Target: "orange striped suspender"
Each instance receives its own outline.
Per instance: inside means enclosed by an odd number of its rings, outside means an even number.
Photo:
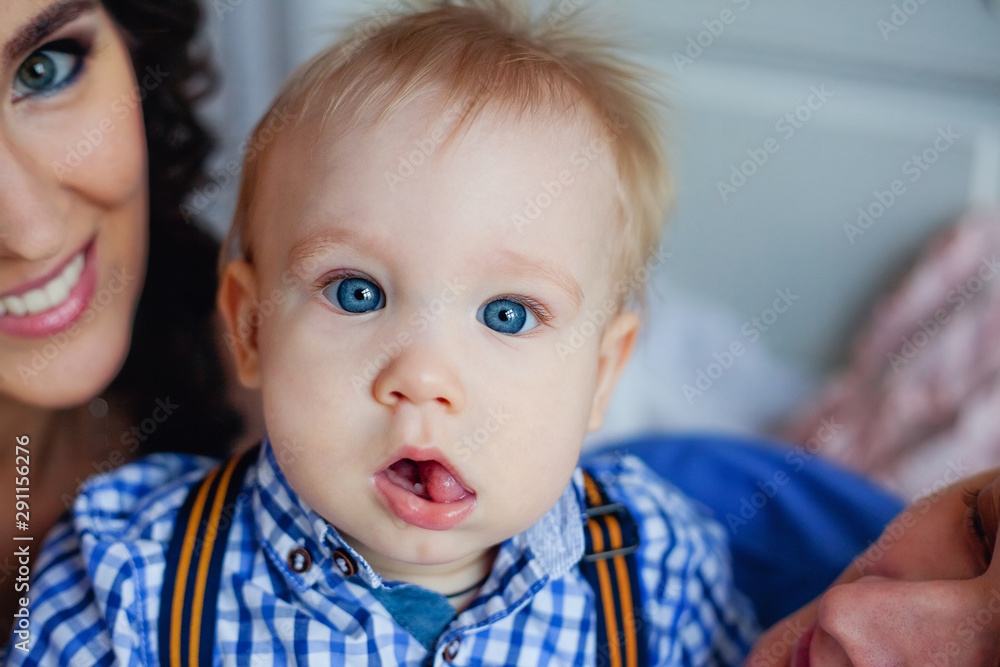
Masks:
[[[183,667],[208,666],[212,664],[217,599],[227,538],[247,468],[257,457],[259,447],[255,447],[242,455],[235,457],[214,469],[191,489],[176,521],[174,534],[167,552],[159,618],[159,663],[166,667]]]
[[[619,503],[610,502],[599,482],[588,472],[584,471],[587,523],[585,528],[586,552],[580,564],[581,571],[595,592],[598,624],[598,664],[605,664],[611,667],[643,667],[648,664],[642,613],[642,601],[635,554],[639,544],[637,526],[627,509]]]

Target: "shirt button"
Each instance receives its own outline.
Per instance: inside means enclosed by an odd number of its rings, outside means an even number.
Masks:
[[[333,551],[332,556],[333,561],[336,566],[342,573],[345,577],[349,577],[355,574],[357,570],[356,564],[350,554],[341,547]]]
[[[454,660],[460,650],[461,642],[461,637],[457,637],[451,641],[444,647],[442,655],[445,660],[450,661]]]
[[[297,547],[289,552],[287,561],[289,567],[293,572],[302,573],[306,571],[311,567],[312,561],[311,556],[308,550],[302,547]]]

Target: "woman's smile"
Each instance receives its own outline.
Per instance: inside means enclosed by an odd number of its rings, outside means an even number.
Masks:
[[[94,244],[92,239],[86,246],[43,278],[34,280],[0,296],[0,331],[15,335],[30,337],[40,337],[52,335],[70,326],[81,316],[94,295],[96,284],[96,273],[94,269]]]

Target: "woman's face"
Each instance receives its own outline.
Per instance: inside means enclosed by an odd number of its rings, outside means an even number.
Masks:
[[[826,667],[849,665],[893,665],[985,667],[1000,666],[1000,557],[994,558],[1000,526],[1000,468],[973,476],[915,503],[894,520],[881,536],[820,598],[765,633],[746,662],[751,667],[780,665]]]
[[[140,99],[169,73],[148,73],[140,89],[122,36],[97,0],[3,0],[0,4],[0,74],[5,91],[0,107],[0,402],[55,408],[80,404],[101,391],[117,374],[128,350],[132,321],[144,278],[148,230],[146,151]]]

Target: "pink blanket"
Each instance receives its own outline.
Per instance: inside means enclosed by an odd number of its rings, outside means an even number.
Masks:
[[[849,367],[829,383],[817,404],[790,424],[782,436],[802,444],[814,436],[826,418],[828,437],[824,438],[822,453],[872,477],[909,499],[923,495],[983,467],[1000,465],[1000,235],[1000,212],[969,214],[927,246],[914,268],[876,307],[871,320],[854,343]]]

